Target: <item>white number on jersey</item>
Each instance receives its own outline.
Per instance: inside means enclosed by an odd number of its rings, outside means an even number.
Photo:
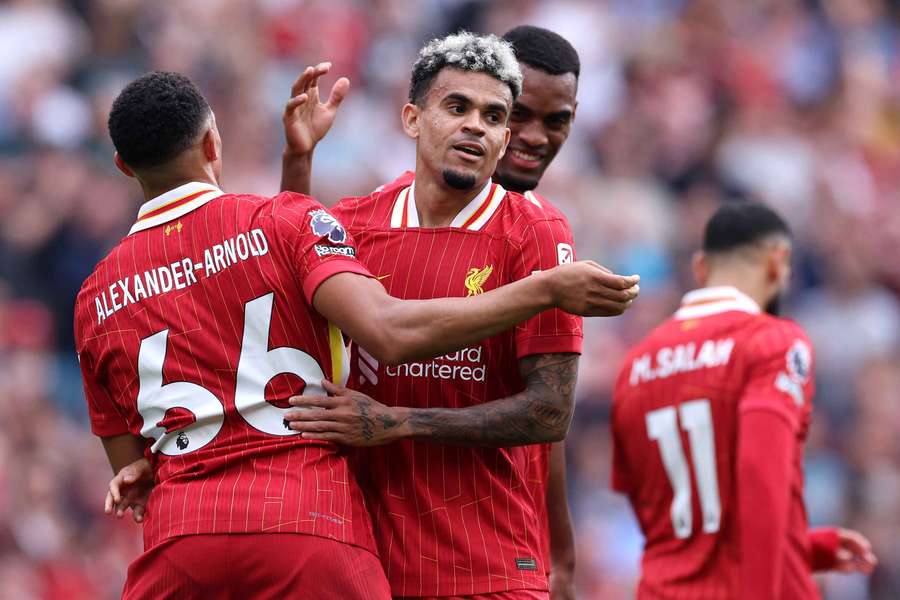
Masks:
[[[705,398],[682,403],[676,412],[675,407],[668,407],[649,412],[646,416],[646,423],[649,439],[657,441],[665,470],[673,490],[673,499],[670,511],[674,531],[677,538],[689,538],[693,530],[691,497],[692,493],[690,475],[681,440],[678,423],[680,417],[681,426],[688,434],[698,490],[703,522],[703,532],[716,533],[720,528],[721,508],[715,461],[715,448],[710,403]]]
[[[182,381],[162,385],[162,375],[169,330],[165,329],[142,340],[138,358],[139,391],[137,405],[144,422],[141,433],[144,437],[156,439],[151,449],[173,457],[200,449],[213,440],[220,430],[224,421],[224,407],[221,400],[200,385]],[[236,377],[235,408],[248,424],[265,433],[280,436],[295,435],[299,433],[285,427],[283,421],[284,410],[265,401],[265,387],[271,379],[284,372],[299,376],[306,384],[305,392],[320,395],[326,395],[319,382],[325,377],[322,368],[312,356],[298,349],[287,347],[268,349],[274,294],[270,293],[246,303],[243,336]],[[193,413],[196,420],[186,427],[168,432],[158,424],[169,409],[184,408]]]

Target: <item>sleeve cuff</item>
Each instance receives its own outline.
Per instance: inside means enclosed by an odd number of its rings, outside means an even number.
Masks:
[[[521,339],[516,339],[517,357],[520,359],[524,357],[537,354],[560,353],[571,353],[582,354],[583,336],[578,334],[561,336],[539,336]]]
[[[327,279],[336,274],[346,272],[359,274],[368,277],[372,277],[371,273],[358,260],[353,260],[341,258],[335,258],[321,263],[310,271],[304,279],[303,284],[303,291],[309,305],[312,306],[313,301],[313,297],[318,287]]]
[[[837,528],[831,527],[823,527],[809,530],[808,535],[810,546],[810,565],[813,571],[822,571],[834,568],[837,562],[837,551],[839,547],[839,538]]]

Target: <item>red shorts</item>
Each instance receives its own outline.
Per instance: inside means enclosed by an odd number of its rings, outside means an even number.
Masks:
[[[394,600],[549,600],[549,592],[523,589],[491,593],[457,596],[423,597],[395,597]]]
[[[221,534],[189,535],[168,539],[142,554],[130,565],[122,598],[129,600],[172,598],[261,599],[310,598],[325,600],[386,600],[390,598],[389,586],[378,557],[359,547],[312,535],[279,533],[261,534]]]

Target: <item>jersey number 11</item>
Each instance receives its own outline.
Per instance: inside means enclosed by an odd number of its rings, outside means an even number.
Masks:
[[[687,432],[690,444],[691,456],[698,488],[704,533],[716,533],[720,528],[721,508],[715,460],[715,449],[710,404],[705,398],[683,403],[676,408],[671,406],[655,410],[646,414],[646,423],[649,439],[657,441],[665,470],[673,490],[673,499],[670,510],[675,537],[683,539],[690,537],[693,529],[692,490],[690,473],[681,441],[678,423]]]

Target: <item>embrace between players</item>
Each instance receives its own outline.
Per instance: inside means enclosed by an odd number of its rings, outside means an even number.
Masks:
[[[638,293],[637,276],[621,277],[594,263],[577,261],[567,221],[551,203],[531,191],[567,136],[575,115],[579,62],[573,47],[552,31],[520,26],[501,38],[461,33],[427,43],[413,67],[409,102],[402,110],[403,130],[416,141],[416,168],[364,197],[343,199],[329,212],[308,195],[314,146],[328,131],[350,82],[339,79],[326,102],[319,102],[317,82],[330,66],[309,67],[298,79],[284,113],[286,138],[281,195],[270,198],[221,192],[222,146],[211,110],[192,83],[173,73],[149,73],[127,86],[114,103],[109,123],[119,169],[138,180],[147,199],[130,232],[85,282],[76,305],[76,338],[94,434],[101,436],[115,475],[107,496],[107,511],[144,521],[145,552],[130,565],[125,598],[189,597],[320,598],[457,597],[494,599],[573,598],[574,545],[565,494],[563,440],[572,417],[583,316],[616,316],[627,309]],[[798,455],[810,411],[812,350],[796,326],[759,312],[786,284],[790,253],[788,228],[765,206],[725,207],[712,219],[697,270],[700,282],[725,286],[689,295],[664,335],[654,332],[624,365],[615,398],[616,487],[629,494],[646,536],[641,598],[808,598],[816,594],[808,574],[812,566],[871,569],[874,559],[860,534],[837,529],[806,535]],[[661,358],[689,346],[697,352],[677,363]],[[755,511],[762,501],[784,512],[777,518]],[[784,454],[779,470],[770,468],[773,446]]]

